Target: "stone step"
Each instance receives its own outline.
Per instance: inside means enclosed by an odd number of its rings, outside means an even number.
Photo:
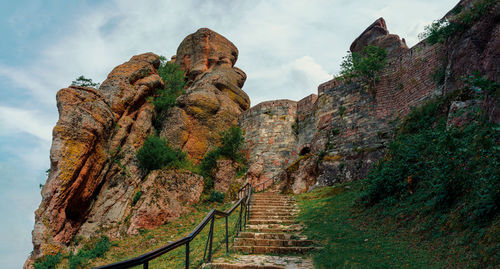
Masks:
[[[243,264],[233,263],[209,263],[205,265],[201,268],[208,269],[286,269],[286,267],[285,266],[271,265]]]
[[[249,205],[254,206],[277,206],[292,207],[296,207],[296,204],[294,203],[264,203],[257,203],[253,202]]]
[[[290,233],[268,233],[248,232],[242,232],[239,234],[239,238],[261,239],[275,239],[288,240],[293,239],[291,240],[296,240],[307,239],[305,238],[307,237],[296,234]]]
[[[308,258],[293,256],[260,255],[232,255],[230,256],[222,257],[218,258],[211,263],[204,264],[202,268],[209,269],[209,268],[228,269],[236,268],[240,269],[244,268],[247,269],[275,269],[279,268],[292,269],[313,269],[313,261]]]
[[[260,214],[269,215],[273,214],[282,215],[296,215],[299,211],[298,209],[290,210],[281,210],[263,209],[258,209],[250,208],[250,214]]]
[[[295,216],[289,214],[287,215],[279,215],[257,214],[252,214],[251,212],[250,217],[250,219],[296,219]]]
[[[284,211],[293,210],[298,210],[298,207],[294,206],[282,206],[264,205],[251,205],[250,208],[250,210],[280,210]]]
[[[285,247],[302,247],[311,246],[314,242],[310,240],[306,240],[278,239],[263,239],[241,238],[236,238],[234,242],[234,246],[262,246]]]
[[[290,225],[270,224],[263,224],[259,225],[247,225],[247,231],[251,232],[266,233],[294,233],[299,232],[303,229],[301,225],[297,224]]]
[[[315,247],[285,247],[263,246],[233,246],[233,250],[237,251],[238,252],[254,254],[304,254],[310,252],[310,251],[315,249]]]
[[[296,223],[295,219],[251,219],[247,222],[249,225],[262,224],[292,224]]]

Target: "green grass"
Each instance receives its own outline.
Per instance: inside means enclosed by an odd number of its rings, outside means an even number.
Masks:
[[[470,227],[464,230],[453,232],[441,230],[429,232],[423,224],[434,216],[422,216],[406,221],[399,218],[396,211],[394,216],[389,216],[380,208],[375,207],[367,209],[357,206],[357,200],[363,188],[363,183],[359,181],[323,188],[309,193],[298,195],[298,202],[301,212],[298,219],[306,225],[304,232],[309,238],[317,241],[323,248],[313,253],[315,268],[478,268],[492,268],[495,263],[492,257],[500,252],[500,217],[493,220],[491,225],[484,227]]]
[[[432,251],[421,246],[402,232],[397,232],[398,227],[393,227],[389,225],[379,225],[355,210],[352,206],[360,191],[360,182],[329,187],[298,196],[299,205],[301,209],[299,220],[306,225],[304,232],[309,238],[318,241],[322,249],[314,253],[313,257],[316,268],[439,268],[438,264],[432,259],[434,255]]]
[[[152,230],[143,230],[140,234],[119,240],[113,241],[113,245],[103,258],[99,258],[93,261],[91,265],[96,266],[103,265],[120,261],[135,257],[163,246],[170,242],[181,238],[189,234],[201,221],[212,208],[216,208],[226,210],[232,205],[229,203],[224,204],[216,203],[205,203],[193,207],[191,213],[185,214],[179,218],[171,222]],[[150,268],[184,268],[185,262],[185,247],[182,246],[151,261]],[[190,266],[197,269],[202,263],[203,253],[205,245],[209,232],[210,223],[203,230],[190,244]],[[225,255],[225,219],[216,219],[214,225],[213,252],[213,258]],[[236,229],[235,228],[239,213],[238,208],[229,218],[229,243],[231,244],[234,239]],[[137,266],[136,268],[142,268],[142,266]]]

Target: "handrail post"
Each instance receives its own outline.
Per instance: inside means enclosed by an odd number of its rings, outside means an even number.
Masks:
[[[185,268],[188,269],[189,269],[189,251],[190,253],[189,244],[191,242],[187,242],[186,245],[186,255]]]
[[[243,203],[240,204],[239,220],[239,231],[243,230],[242,229],[241,225],[242,221],[241,219],[242,217]],[[238,232],[237,234],[239,234]]]
[[[229,251],[228,244],[228,216],[225,216],[225,222],[226,238],[226,253],[230,252]]]
[[[209,245],[208,262],[210,262],[211,261],[212,249],[213,233],[215,217],[215,215],[212,217],[210,229],[210,235],[209,233],[210,239],[209,237],[210,242]]]
[[[146,261],[143,265],[143,269],[148,269],[148,265],[149,261]]]

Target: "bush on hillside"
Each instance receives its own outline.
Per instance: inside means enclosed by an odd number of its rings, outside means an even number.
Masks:
[[[147,136],[143,146],[138,150],[136,156],[139,161],[140,166],[146,171],[150,172],[148,171],[159,169],[166,167],[173,168],[179,168],[184,167],[187,161],[186,154],[179,150],[172,149],[164,138],[159,137],[155,135],[151,135]]]
[[[60,263],[62,259],[62,254],[60,253],[58,253],[54,255],[46,255],[41,258],[36,260],[34,264],[34,268],[37,269],[51,269],[56,268],[56,265]]]

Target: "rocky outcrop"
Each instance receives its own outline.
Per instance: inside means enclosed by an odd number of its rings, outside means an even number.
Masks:
[[[159,57],[151,53],[133,56],[130,61],[114,69],[99,90],[82,87],[70,87],[59,91],[57,95],[57,104],[60,116],[53,132],[53,141],[51,149],[51,168],[47,182],[42,190],[42,203],[35,213],[35,227],[33,232],[34,258],[46,254],[53,254],[70,242],[83,223],[87,221],[90,212],[94,209],[97,196],[103,193],[103,185],[108,182],[130,180],[130,183],[141,179],[142,175],[135,163],[135,150],[142,145],[142,141],[151,128],[152,106],[144,102],[146,97],[164,84],[157,73]],[[121,176],[120,169],[116,161],[120,156],[129,171],[130,177]],[[115,196],[107,202],[112,204],[105,209],[121,204]]]
[[[47,254],[53,254],[65,249],[75,236],[88,236],[105,234],[112,238],[135,233],[140,229],[150,229],[178,217],[188,210],[188,206],[198,202],[203,189],[203,177],[186,171],[153,171],[147,175],[139,166],[135,153],[143,144],[146,137],[154,132],[155,109],[148,99],[165,85],[158,73],[161,58],[151,52],[132,57],[128,62],[115,67],[98,89],[71,86],[58,92],[57,101],[60,117],[54,130],[51,152],[51,168],[47,182],[42,190],[43,199],[36,213],[36,220],[33,236],[34,251],[25,267],[31,267],[34,259]],[[182,148],[195,163],[201,159],[206,151],[217,145],[220,133],[237,123],[238,115],[249,107],[249,98],[241,89],[246,78],[245,73],[234,66],[239,52],[232,43],[220,35],[204,27],[186,38],[178,48],[178,63],[186,72],[187,87],[163,123],[160,135],[167,138],[171,146]],[[222,169],[220,177],[224,182],[218,185],[224,190],[234,173]]]
[[[177,99],[179,106],[171,110],[170,114],[160,135],[167,137],[174,146],[182,148],[195,163],[202,159],[205,153],[218,143],[220,133],[232,126],[236,125],[239,114],[248,109],[250,105],[250,100],[246,93],[241,90],[246,79],[246,74],[234,66],[238,56],[238,51],[234,44],[219,34],[207,28],[203,28],[186,37],[179,46],[175,60],[186,72],[188,87],[183,95]]]
[[[360,52],[365,47],[369,45],[373,45],[381,48],[385,48],[390,56],[408,50],[408,48],[404,39],[400,39],[398,35],[390,34],[387,29],[385,20],[382,18],[380,18],[371,25],[351,44],[350,49],[351,52]]]
[[[214,190],[223,193],[227,193],[229,189],[231,184],[235,181],[236,176],[238,167],[237,163],[231,160],[222,159],[216,161],[216,166],[213,178],[214,182]]]
[[[137,234],[140,229],[149,229],[157,227],[188,212],[187,205],[192,205],[199,201],[203,188],[203,179],[201,176],[188,171],[179,171],[157,170],[151,172],[144,181],[140,188],[136,193],[140,192],[140,196],[136,194],[137,200],[131,200],[136,203],[130,216],[130,225],[127,232],[129,234]]]

